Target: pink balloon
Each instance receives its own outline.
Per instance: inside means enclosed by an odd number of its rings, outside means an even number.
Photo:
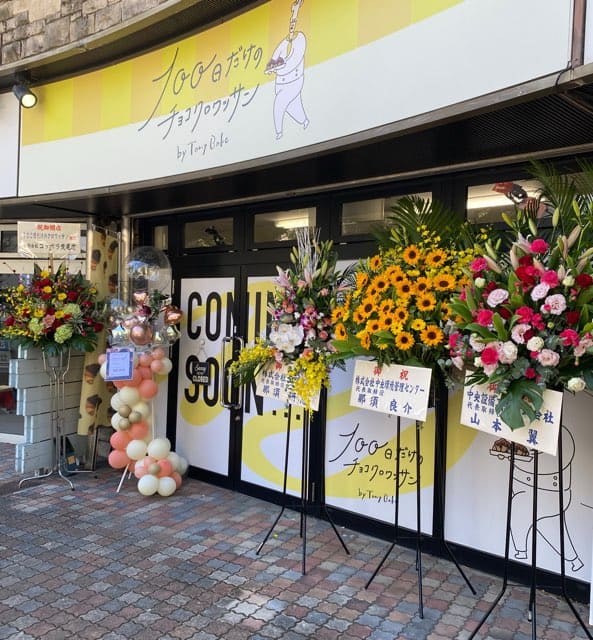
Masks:
[[[98,356],[98,363],[101,364],[105,363],[107,359],[107,357],[105,353],[103,353]]]
[[[144,465],[145,469],[148,469],[150,465],[156,462],[156,459],[153,457],[149,456],[145,456],[143,460],[142,461]]]
[[[129,381],[116,380],[112,382],[116,388],[120,389],[127,385]]]
[[[164,366],[162,360],[158,359],[156,359],[151,362],[150,368],[153,373],[159,373],[163,370]]]
[[[152,399],[157,395],[158,391],[158,384],[154,380],[150,379],[145,379],[140,383],[139,388],[140,396],[144,399]]]
[[[161,359],[165,357],[166,353],[164,349],[161,347],[157,347],[153,349],[152,354],[153,358],[157,359]]]
[[[171,462],[167,459],[162,459],[158,461],[161,471],[158,473],[158,477],[170,476],[173,472],[173,468]]]
[[[113,449],[120,450],[124,451],[131,439],[128,431],[117,431],[111,435],[110,439],[110,443]]]
[[[130,459],[124,451],[114,449],[109,453],[108,458],[108,462],[111,467],[115,469],[120,469],[124,468],[131,463]]]
[[[149,424],[144,420],[142,420],[133,424],[129,430],[130,438],[135,439],[143,440],[148,435],[149,429]]]
[[[139,356],[138,362],[139,360],[139,365],[143,367],[150,367],[153,358],[151,357],[153,356],[148,353],[144,353]]]
[[[182,478],[180,474],[177,472],[175,471],[171,473],[171,477],[175,480],[177,489],[179,489],[182,483]]]
[[[138,369],[142,377],[142,379],[151,379],[152,377],[152,372],[150,366],[142,366]]]
[[[144,461],[142,460],[137,460],[134,466],[134,476],[138,479],[139,479],[145,475],[146,475],[147,471],[144,465]]]

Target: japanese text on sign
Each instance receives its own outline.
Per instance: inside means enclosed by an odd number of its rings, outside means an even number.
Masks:
[[[264,368],[256,378],[256,393],[259,395],[281,401],[296,406],[304,407],[305,405],[301,398],[294,392],[290,380],[288,376],[286,367],[276,368],[273,364],[272,366]],[[319,392],[315,397],[311,399],[311,409],[315,411],[318,409],[319,401]]]
[[[562,393],[551,390],[545,390],[543,398],[544,402],[535,420],[525,427],[513,430],[504,423],[496,413],[495,407],[499,399],[494,388],[488,385],[464,386],[462,407],[460,423],[464,425],[525,446],[532,449],[555,455],[557,447],[562,403]]]
[[[350,405],[357,407],[417,420],[425,421],[430,390],[431,370],[427,368],[397,365],[384,366],[380,368],[373,362],[362,360],[356,360],[354,376],[350,401]]]
[[[20,221],[17,224],[17,232],[18,252],[22,255],[34,258],[44,258],[48,257],[59,258],[75,257],[79,255],[81,250],[80,243],[81,225],[77,223],[64,223]]]

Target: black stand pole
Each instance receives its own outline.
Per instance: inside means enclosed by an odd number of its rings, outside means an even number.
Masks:
[[[302,539],[302,574],[306,575],[306,549],[307,527],[307,518],[309,495],[309,459],[310,437],[310,412],[305,409],[303,415],[303,432],[301,466],[301,489],[300,512],[300,535]],[[258,556],[287,507],[287,484],[289,449],[291,424],[292,405],[288,404],[286,440],[283,481],[283,503],[280,511],[256,552]],[[349,551],[330,515],[325,504],[325,496],[321,495],[322,502],[321,506],[334,532],[346,553],[350,555]]]
[[[532,640],[537,638],[536,580],[537,574],[537,538],[538,534],[537,521],[538,487],[538,473],[539,453],[534,450],[533,469],[533,483],[532,526],[531,530],[532,540],[530,596],[529,600],[528,619],[532,624]],[[507,500],[507,515],[505,537],[505,548],[503,578],[501,590],[475,629],[467,639],[470,640],[475,637],[479,630],[496,607],[506,590],[508,585],[509,552],[510,544],[514,470],[515,466],[515,444],[511,442],[511,450],[509,474],[509,484]],[[588,638],[593,640],[592,636],[567,594],[565,580],[565,526],[563,492],[562,426],[559,435],[558,447],[559,475],[559,522],[561,581],[562,594],[577,620]]]

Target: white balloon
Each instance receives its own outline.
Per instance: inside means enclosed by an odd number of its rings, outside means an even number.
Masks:
[[[141,414],[143,419],[147,419],[151,413],[150,405],[144,401],[140,401],[132,406],[132,411],[135,411]]]
[[[100,365],[99,374],[103,379],[105,379],[107,375],[107,363],[105,362]]]
[[[145,496],[149,496],[155,494],[159,487],[159,479],[155,476],[148,474],[139,479],[138,484],[138,490],[141,494]]]
[[[179,470],[180,456],[176,453],[172,451],[168,454],[167,459],[170,461],[174,471],[177,471],[179,474]]]
[[[140,396],[137,388],[128,386],[123,386],[119,392],[122,402],[131,406],[132,406],[139,402]]]
[[[176,488],[176,482],[171,476],[165,476],[158,479],[158,487],[157,491],[159,495],[166,497],[171,495],[175,492]]]
[[[182,476],[187,472],[188,468],[188,463],[186,459],[180,456],[179,455],[180,459],[179,464],[178,473]]]
[[[163,369],[159,372],[164,375],[168,375],[171,372],[172,368],[172,362],[168,357],[164,357],[161,361],[163,365]]]
[[[126,453],[130,459],[135,460],[139,460],[145,456],[147,451],[147,444],[142,440],[136,439],[129,442],[126,448]]]
[[[111,397],[110,403],[112,408],[116,411],[118,411],[119,407],[123,404],[124,404],[118,391]]]
[[[114,413],[112,417],[111,418],[111,425],[115,430],[119,430],[120,428],[120,424],[119,426],[120,421],[122,418],[118,413]]]
[[[158,460],[165,458],[169,455],[171,448],[170,441],[166,438],[156,438],[149,443],[147,451],[149,456],[153,457]]]

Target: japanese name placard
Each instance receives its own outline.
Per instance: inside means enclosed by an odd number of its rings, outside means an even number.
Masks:
[[[305,407],[305,404],[299,396],[293,390],[288,374],[288,369],[284,366],[277,368],[273,365],[264,368],[258,375],[256,379],[256,393],[261,396],[279,400],[295,406]],[[317,411],[319,404],[319,393],[311,399],[311,410]]]
[[[400,365],[393,365],[378,367],[374,361],[357,360],[355,365],[354,376],[350,400],[350,405],[357,407],[417,420],[424,421],[426,416],[431,383],[431,369],[419,367]]]
[[[486,384],[480,385],[465,386],[464,391],[460,423],[467,426],[522,445],[528,448],[544,452],[556,456],[560,423],[563,393],[557,391],[549,390],[544,391],[542,407],[536,420],[522,428],[512,430],[500,419],[495,410],[499,397],[492,386]]]

